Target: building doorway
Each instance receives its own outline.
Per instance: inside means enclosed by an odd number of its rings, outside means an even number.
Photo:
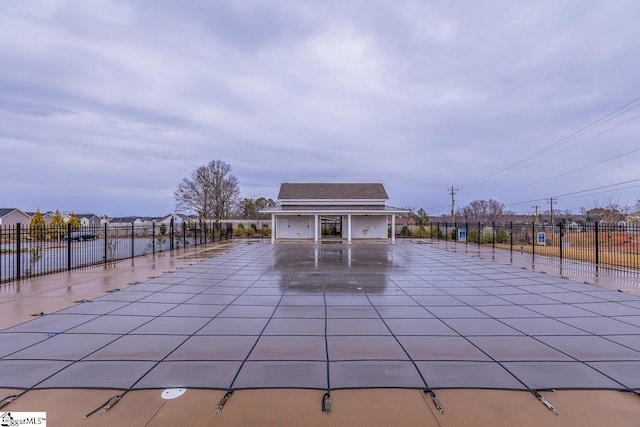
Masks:
[[[321,233],[322,237],[342,237],[342,216],[321,216]]]

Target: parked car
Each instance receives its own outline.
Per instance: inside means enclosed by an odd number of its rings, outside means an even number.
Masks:
[[[79,232],[72,232],[67,238],[67,240],[75,241],[79,241],[94,240],[98,239],[98,235],[94,234],[95,233],[81,231]]]

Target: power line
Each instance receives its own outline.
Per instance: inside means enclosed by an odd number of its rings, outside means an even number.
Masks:
[[[571,149],[586,142],[594,139],[600,136],[639,118],[640,118],[640,114],[639,114],[625,121],[603,131],[597,134],[591,136],[559,151],[548,156],[542,158],[534,162],[522,167],[520,170],[524,170],[541,162]]]
[[[579,171],[613,160],[635,153],[640,151],[640,148],[628,152],[606,159],[587,165],[559,174],[546,178],[523,185],[506,190],[496,193],[492,194],[490,197],[521,189],[527,187],[544,182],[560,177]]]
[[[609,188],[617,186],[635,182],[640,182],[640,179],[633,179],[635,180],[630,180],[619,183],[606,185],[590,189],[577,191],[575,192],[567,193],[555,196],[553,197],[563,197],[578,194],[606,188]]]
[[[634,105],[640,100],[640,96],[630,102],[618,108],[612,112],[589,124],[567,136],[528,156],[504,168],[485,176],[465,184],[460,187],[463,188],[470,186],[508,171],[559,146],[569,142],[585,133],[603,125],[627,112],[640,106],[640,104]],[[638,117],[638,116],[631,119],[605,131],[606,132],[616,128]],[[581,142],[582,143],[602,134],[600,133]],[[556,155],[567,150],[564,150],[552,155]],[[574,145],[569,148],[573,148]]]
[[[635,184],[637,185],[633,185],[616,189],[614,190],[606,190],[588,194],[588,196],[591,196],[601,194],[609,193],[612,191],[619,191],[634,188],[640,187],[640,184]],[[565,197],[564,200],[570,200],[582,197],[585,197],[585,195],[579,195],[581,196]]]
[[[638,182],[640,182],[640,179],[634,179],[618,183],[601,186],[573,192],[556,195],[551,197],[555,198],[571,196],[579,194],[588,193],[597,190],[608,188],[616,187],[622,185]],[[505,206],[517,206],[525,204],[548,200],[548,196],[547,198],[542,198],[525,201],[521,202],[506,204]],[[612,191],[617,191],[638,186],[640,186],[640,183],[639,185],[627,187],[618,189]]]

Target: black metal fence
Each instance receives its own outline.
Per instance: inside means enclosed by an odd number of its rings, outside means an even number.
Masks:
[[[587,263],[598,266],[637,270],[640,269],[640,227],[636,224],[621,223],[617,224],[590,223],[584,224],[573,223],[569,224],[561,223],[554,225],[546,225],[530,223],[441,223],[437,222],[421,227],[415,227],[410,237],[430,239],[464,245],[467,251],[477,247],[479,253],[490,247],[492,253],[499,251],[506,252],[511,256],[516,253],[530,255],[532,260],[542,257],[564,259]]]
[[[0,226],[0,283],[62,271],[76,269],[99,264],[107,264],[115,261],[214,242],[232,239],[233,231],[231,223],[205,222],[181,223],[175,226],[173,222],[169,224],[131,225],[105,225],[94,227],[83,227],[75,231],[69,224],[61,228],[54,227],[32,228],[19,224],[8,226]]]

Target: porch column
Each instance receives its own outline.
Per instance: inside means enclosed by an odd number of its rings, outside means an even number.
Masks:
[[[395,227],[396,219],[396,213],[392,214],[391,233],[392,234],[391,239],[392,237],[392,243],[395,243],[396,239]]]
[[[319,239],[318,238],[318,222],[319,216],[320,215],[316,214],[314,216],[314,242],[317,243]]]
[[[276,218],[275,214],[272,213],[271,216],[271,243],[274,244],[276,240]]]
[[[348,214],[347,219],[347,231],[348,243],[351,243],[352,239],[352,215],[350,214]]]

